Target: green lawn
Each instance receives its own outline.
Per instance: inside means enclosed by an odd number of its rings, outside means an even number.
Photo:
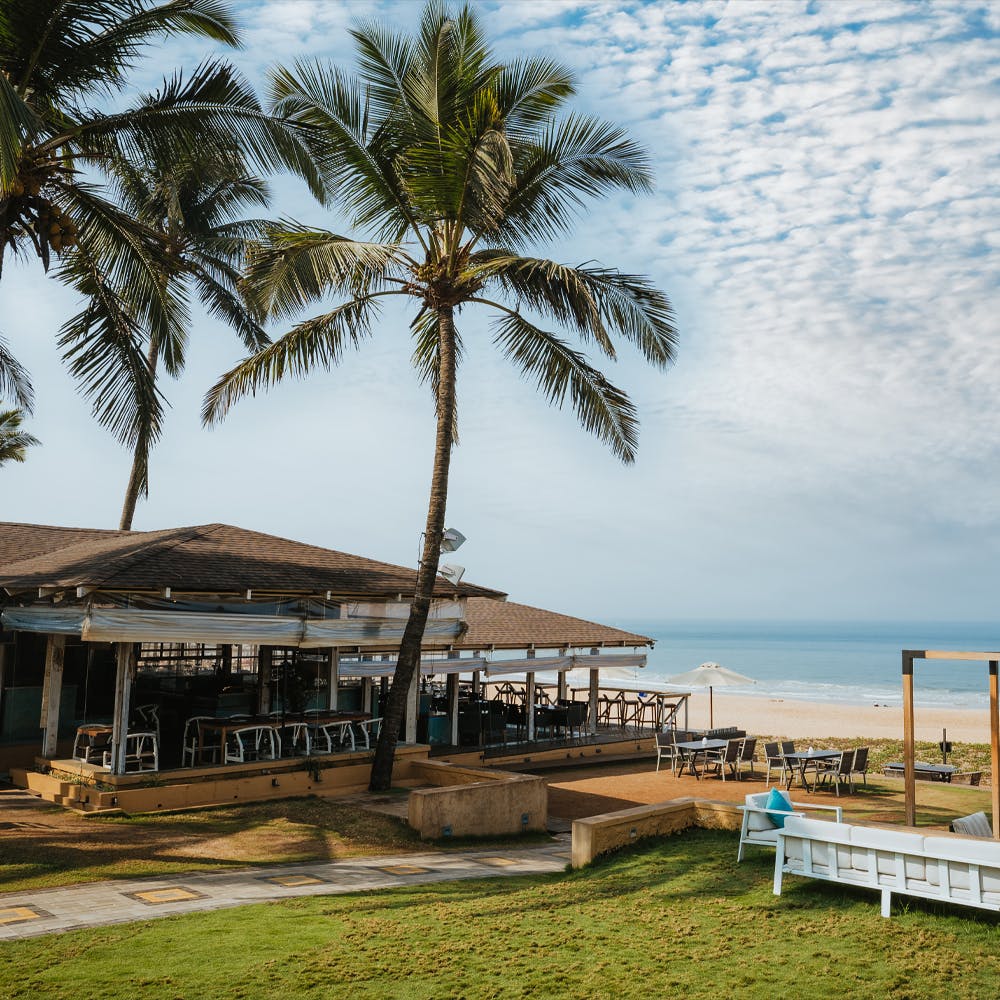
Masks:
[[[1000,920],[966,909],[896,902],[891,921],[880,918],[877,895],[789,877],[783,897],[770,895],[773,855],[762,852],[736,867],[734,833],[693,831],[618,855],[582,871],[551,876],[447,884],[353,896],[307,899],[48,937],[0,945],[0,997],[57,1000],[159,998],[198,1000],[304,997],[397,998],[494,997],[643,998],[666,996],[712,1000],[733,997],[995,997],[1000,979]]]

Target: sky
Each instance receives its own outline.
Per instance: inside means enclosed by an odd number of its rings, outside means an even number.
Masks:
[[[453,457],[448,521],[469,539],[449,561],[464,564],[468,580],[505,590],[515,600],[610,623],[649,618],[996,620],[1000,514],[1000,362],[998,264],[1000,225],[1000,6],[970,3],[625,3],[513,0],[477,4],[500,56],[554,55],[574,71],[579,89],[572,108],[622,123],[651,152],[656,193],[590,203],[570,236],[537,252],[573,264],[592,261],[647,275],[672,298],[679,331],[677,363],[662,373],[625,348],[605,372],[636,401],[642,425],[638,460],[626,467],[577,425],[571,410],[554,410],[492,349],[484,317],[469,308],[459,318],[469,354],[459,373],[460,443]],[[164,386],[172,407],[163,439],[152,456],[150,497],[137,508],[136,529],[221,521],[397,563],[414,564],[426,507],[434,429],[432,399],[411,370],[406,314],[387,311],[375,337],[340,367],[239,402],[219,428],[201,429],[198,413],[204,391],[243,354],[232,332],[199,314],[184,376]],[[24,465],[0,468],[5,520],[115,528],[130,459],[94,421],[57,358],[56,333],[79,303],[33,262],[8,267],[0,284],[0,330],[34,378],[38,403],[29,427],[43,442]],[[408,30],[418,22],[421,4],[273,0],[233,4],[245,26],[246,46],[231,57],[263,92],[268,66],[304,57],[352,65],[349,25],[372,17]],[[344,232],[348,222],[314,202],[299,181],[274,178],[271,213]],[[133,76],[137,89],[218,50],[186,39],[159,46]]]

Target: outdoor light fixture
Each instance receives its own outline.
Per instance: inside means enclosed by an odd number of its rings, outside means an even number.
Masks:
[[[457,565],[446,565],[439,566],[439,575],[456,587],[464,575],[465,568]]]
[[[466,538],[462,533],[455,529],[447,528],[443,531],[440,549],[441,553],[448,553],[456,551],[465,542]]]

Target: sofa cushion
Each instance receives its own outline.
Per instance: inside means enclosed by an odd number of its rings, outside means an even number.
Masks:
[[[871,872],[873,859],[876,874],[887,878],[891,882],[898,877],[897,852],[903,854],[905,877],[909,880],[925,881],[926,877],[926,867],[922,856],[924,849],[924,839],[922,835],[897,829],[887,829],[875,827],[853,826],[851,830],[852,868]],[[874,849],[874,860],[871,852],[867,849]],[[880,879],[884,884],[887,879]]]
[[[943,860],[939,863],[942,867],[947,863],[949,876],[949,884],[955,888],[965,890],[970,889],[970,881],[968,869],[969,864],[979,865],[982,889],[986,891],[995,892],[1000,891],[1000,843],[989,841],[951,837],[924,837],[925,853],[936,855]]]
[[[765,806],[768,810],[784,810],[785,813],[779,812],[767,812],[767,818],[771,821],[773,826],[780,828],[784,827],[787,817],[786,812],[791,810],[791,803],[789,797],[779,789],[773,787],[768,794]]]

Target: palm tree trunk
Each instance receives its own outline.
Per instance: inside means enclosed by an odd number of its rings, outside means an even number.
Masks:
[[[129,481],[126,490],[120,520],[119,530],[131,530],[138,497],[148,483],[148,471],[149,441],[147,436],[140,432],[137,437]],[[159,344],[154,337],[150,342],[146,360],[155,386],[156,370],[158,362]]]
[[[391,785],[395,750],[409,690],[420,664],[422,640],[429,612],[439,564],[441,539],[444,529],[456,401],[456,365],[454,316],[451,306],[438,309],[439,366],[436,405],[437,420],[433,469],[421,560],[418,568],[415,594],[404,633],[375,751],[369,787],[372,791],[387,790]]]

